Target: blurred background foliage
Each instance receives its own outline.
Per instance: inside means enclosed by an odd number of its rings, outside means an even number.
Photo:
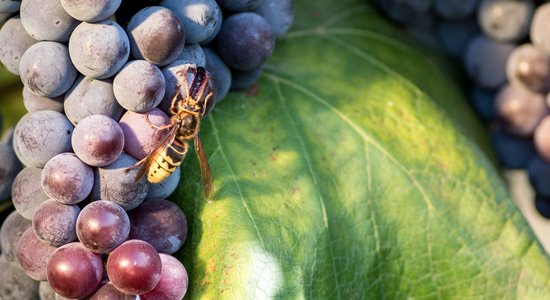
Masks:
[[[3,135],[10,127],[14,126],[21,117],[26,113],[26,109],[24,108],[22,96],[22,90],[23,86],[18,76],[12,74],[0,65],[0,131]],[[0,204],[0,224],[13,209],[11,201],[2,201]]]
[[[22,96],[22,90],[23,86],[19,78],[9,72],[4,68],[0,66],[0,113],[1,133],[5,132],[9,127],[14,126],[19,119],[26,113],[23,103]]]

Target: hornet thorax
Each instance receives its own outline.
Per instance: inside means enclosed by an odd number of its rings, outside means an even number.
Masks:
[[[173,116],[175,122],[180,125],[178,129],[176,134],[176,138],[181,142],[185,140],[190,140],[194,138],[198,134],[200,121],[198,116],[194,114],[190,114],[184,111]]]

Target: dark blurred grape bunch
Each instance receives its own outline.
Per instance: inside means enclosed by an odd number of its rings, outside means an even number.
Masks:
[[[0,142],[0,202],[11,197],[15,210],[4,221],[0,230],[0,299],[79,299],[152,299],[182,299],[188,289],[188,276],[183,264],[170,255],[181,249],[187,236],[187,220],[180,208],[167,199],[176,189],[181,177],[179,168],[163,182],[151,185],[145,178],[135,181],[138,168],[129,168],[142,159],[163,139],[168,132],[158,127],[169,123],[170,105],[182,80],[181,71],[190,83],[197,73],[187,72],[204,66],[211,80],[208,86],[216,102],[221,101],[229,91],[247,89],[256,82],[266,61],[272,54],[276,39],[286,33],[293,21],[292,0],[127,0],[24,0],[20,1],[0,1],[0,18],[4,23],[0,30],[0,61],[8,71],[19,76],[24,85],[23,94],[24,105],[28,112]]]
[[[378,0],[378,6],[388,18],[400,24],[411,34],[427,44],[440,49],[460,60],[471,80],[471,103],[482,119],[486,121],[491,131],[491,137],[496,154],[503,167],[513,169],[527,169],[531,183],[536,193],[535,204],[540,214],[550,219],[550,23],[550,4],[544,1],[520,0]]]

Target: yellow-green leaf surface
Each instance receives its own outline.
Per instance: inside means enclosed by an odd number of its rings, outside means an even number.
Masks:
[[[201,193],[196,158],[185,160],[181,187],[172,198],[180,203],[188,218],[190,230],[184,249],[179,255],[190,273],[190,284],[187,299],[546,299],[550,296],[550,272],[548,258],[514,205],[499,176],[476,141],[481,139],[482,130],[456,86],[431,56],[409,44],[369,6],[362,0],[318,1],[296,0],[296,25],[278,45],[257,87],[246,94],[232,94],[220,103],[202,125],[202,137],[215,180],[216,195],[212,204],[206,203]]]
[[[17,122],[26,112],[26,111],[23,105],[22,96],[22,85],[18,76],[12,74],[0,65],[0,92],[1,90],[0,99],[0,133],[4,132],[10,127],[14,126]]]

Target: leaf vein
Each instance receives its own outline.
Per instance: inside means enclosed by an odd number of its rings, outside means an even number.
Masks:
[[[339,281],[338,276],[336,264],[336,260],[334,252],[330,239],[331,234],[330,232],[329,223],[325,201],[311,162],[311,158],[310,158],[304,142],[299,132],[295,122],[288,108],[284,97],[280,88],[280,85],[278,81],[275,81],[275,85],[277,90],[278,97],[281,102],[283,110],[285,111],[289,119],[291,127],[296,134],[300,147],[302,150],[303,155],[315,188],[319,196],[318,200],[320,205],[323,216],[323,224],[326,231],[329,236],[329,241],[327,244],[330,252],[332,264],[333,274],[336,286],[337,299],[343,299],[340,293],[341,289],[341,285]]]
[[[232,181],[234,182],[242,204],[245,211],[247,215],[250,219],[253,225],[261,245],[263,249],[265,249],[265,245],[261,234],[258,226],[255,219],[252,215],[250,208],[244,196],[240,185],[232,166],[231,165],[228,160],[221,142],[213,113],[209,118],[211,123],[214,137],[218,147],[219,152],[224,162],[228,168]]]
[[[430,199],[424,188],[405,166],[395,157],[361,128],[340,111],[316,94],[308,89],[292,81],[272,74],[267,75],[274,81],[279,81],[307,95],[313,100],[328,108],[343,121],[366,142],[369,143],[375,147],[394,164],[395,164],[408,179],[412,185],[419,193],[428,210],[428,218],[433,215],[451,230],[455,232],[458,240],[470,253],[470,257],[478,263],[481,263],[478,257],[473,253],[464,239],[462,232],[458,231],[455,227],[448,223],[448,220],[438,213]],[[435,276],[432,271],[431,276]]]

